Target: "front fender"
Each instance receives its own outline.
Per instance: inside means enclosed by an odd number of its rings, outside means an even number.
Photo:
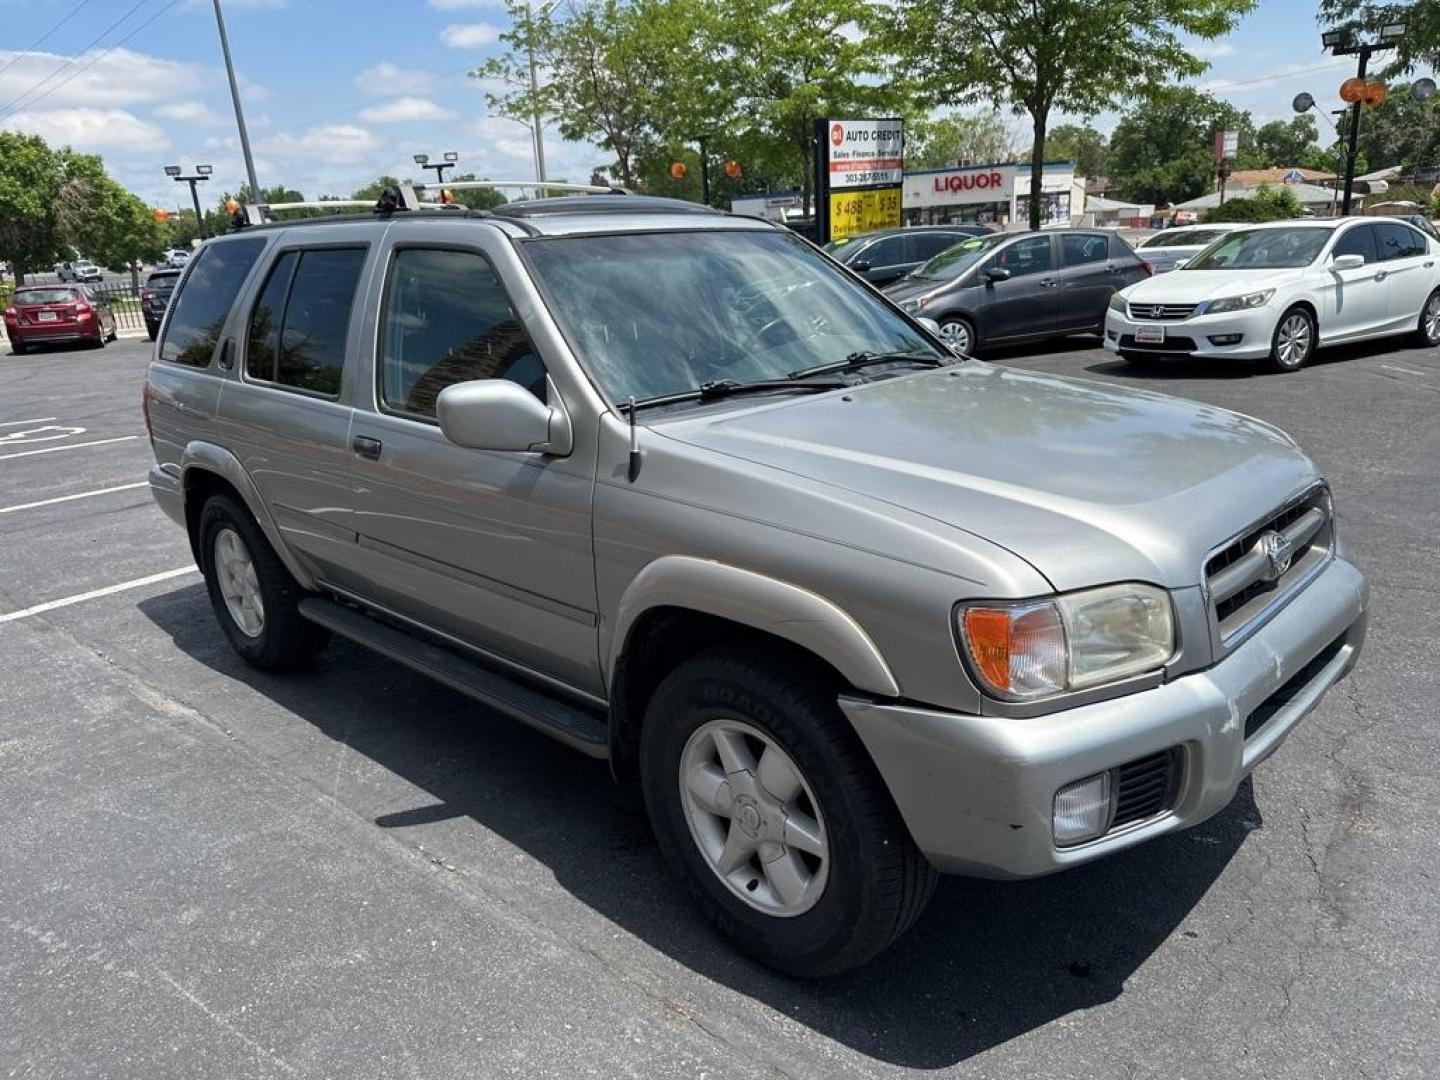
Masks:
[[[275,523],[248,473],[235,455],[221,446],[206,441],[196,440],[187,443],[182,453],[180,465],[182,489],[185,493],[187,521],[196,472],[206,472],[219,476],[237,491],[286,568],[302,588],[312,591],[316,586],[314,578],[287,548]],[[200,553],[196,551],[197,564],[201,564]]]
[[[758,573],[714,561],[687,556],[663,556],[646,565],[629,584],[620,601],[609,641],[603,644],[608,685],[614,685],[615,669],[636,621],[647,611],[662,607],[679,607],[731,620],[791,641],[832,665],[854,688],[888,698],[900,697],[899,686],[877,647],[859,624],[836,604],[804,588]]]

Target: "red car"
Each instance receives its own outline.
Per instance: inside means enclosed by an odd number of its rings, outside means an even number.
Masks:
[[[78,285],[49,285],[17,288],[4,312],[5,330],[16,355],[23,355],[35,346],[53,343],[86,342],[100,347],[117,336],[116,318],[109,304],[88,288]]]

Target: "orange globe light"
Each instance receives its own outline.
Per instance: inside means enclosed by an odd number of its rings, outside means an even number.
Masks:
[[[687,167],[683,162],[675,161],[669,167],[669,175],[676,180],[680,180],[684,178],[687,172]]]
[[[234,214],[240,209],[240,205],[237,200],[230,198],[225,204],[225,209],[227,213]]]
[[[1388,88],[1383,82],[1375,81],[1367,84],[1362,99],[1365,105],[1372,108],[1377,107],[1384,103],[1388,95]]]
[[[440,195],[440,201],[442,205],[452,205],[455,201],[454,194],[448,189],[442,189]]]
[[[732,159],[725,162],[723,166],[724,175],[732,180],[740,178],[742,174],[742,168],[739,162]]]
[[[1366,81],[1357,77],[1352,77],[1342,83],[1339,90],[1339,95],[1342,100],[1348,103],[1353,103],[1363,99],[1366,89]]]
[[[152,216],[157,223],[165,223],[169,217],[169,212],[164,208],[155,208],[152,212]]]

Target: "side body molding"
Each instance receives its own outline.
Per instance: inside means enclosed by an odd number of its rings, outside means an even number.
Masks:
[[[647,611],[659,607],[685,608],[728,619],[784,638],[819,656],[838,670],[855,688],[886,697],[900,697],[898,684],[875,644],[855,620],[829,600],[803,588],[767,576],[714,561],[677,555],[657,558],[635,576],[621,598],[605,659],[608,684],[613,686],[615,668],[637,620]]]
[[[188,443],[183,452],[180,464],[181,482],[188,502],[192,480],[192,470],[198,469],[216,474],[228,482],[238,491],[268,540],[286,567],[303,589],[312,590],[317,586],[313,576],[297,559],[288,548],[252,480],[238,459],[229,451],[213,443],[196,440]]]

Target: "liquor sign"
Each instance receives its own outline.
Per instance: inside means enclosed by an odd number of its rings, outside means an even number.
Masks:
[[[896,118],[877,119],[827,119],[815,121],[817,238],[822,243],[880,229],[901,226],[901,187],[903,180],[903,120]]]

